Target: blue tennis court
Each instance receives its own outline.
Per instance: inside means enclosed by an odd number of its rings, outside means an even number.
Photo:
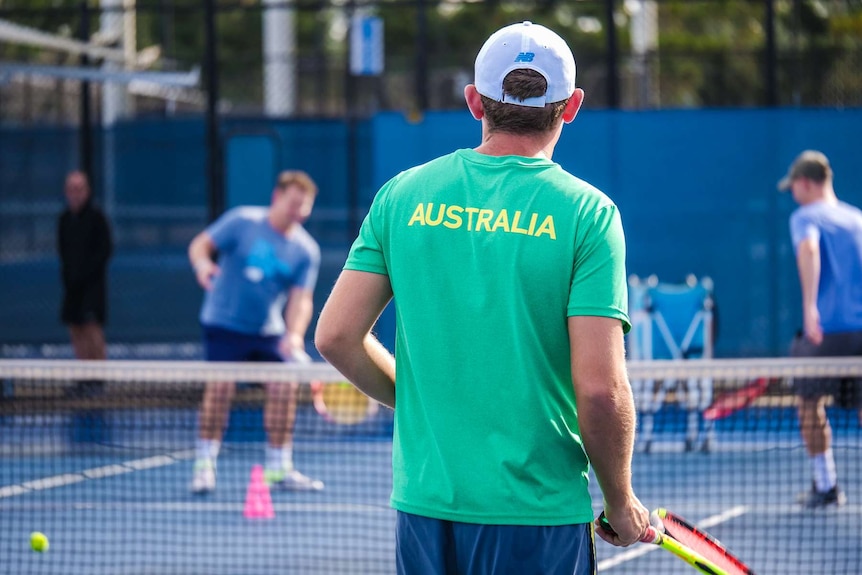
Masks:
[[[219,464],[218,488],[211,497],[195,497],[188,492],[196,412],[192,407],[68,411],[55,408],[38,415],[4,413],[0,422],[0,555],[6,572],[20,574],[143,574],[394,573],[394,513],[389,507],[392,415],[386,411],[355,427],[326,423],[307,405],[300,405],[296,427],[295,459],[299,469],[327,483],[322,493],[272,492],[274,520],[248,520],[242,516],[251,467],[263,459],[263,444],[259,409],[235,409]],[[859,483],[860,433],[853,411],[835,409],[830,413],[835,430],[835,453],[850,503],[838,509],[809,511],[793,504],[795,493],[806,486],[808,468],[792,408],[752,408],[720,423],[712,453],[684,453],[682,416],[672,405],[656,416],[656,446],[649,454],[637,453],[634,462],[635,486],[642,501],[650,508],[666,507],[701,525],[761,574],[857,573],[862,561],[862,490]],[[617,549],[598,541],[600,573],[688,572],[688,566],[649,544]],[[42,530],[50,539],[50,550],[40,555],[29,550],[29,533]],[[594,483],[594,501],[602,501]]]
[[[251,466],[262,461],[263,443],[244,440],[241,431],[228,440],[220,460],[218,490],[210,497],[196,497],[189,493],[195,412],[191,411],[107,412],[98,414],[102,437],[96,442],[69,441],[83,432],[74,427],[93,423],[95,415],[33,419],[16,416],[3,416],[2,484],[0,491],[0,554],[10,573],[209,573],[213,574],[390,572],[394,564],[393,512],[389,507],[391,441],[386,441],[387,414],[342,438],[305,405],[298,415],[297,429],[316,427],[318,439],[296,439],[295,456],[298,468],[327,482],[323,493],[272,492],[275,520],[247,520],[242,515]],[[42,530],[50,539],[50,551],[40,555],[29,550],[29,532]]]

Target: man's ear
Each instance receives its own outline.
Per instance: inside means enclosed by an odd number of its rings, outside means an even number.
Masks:
[[[476,89],[475,84],[468,84],[464,89],[464,96],[469,110],[472,116],[477,120],[481,120],[484,116],[484,108],[482,103],[481,96]]]
[[[565,123],[571,123],[576,116],[583,102],[585,94],[582,88],[576,88],[568,102],[563,113],[562,118]]]

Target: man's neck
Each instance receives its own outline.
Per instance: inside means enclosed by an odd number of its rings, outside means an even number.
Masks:
[[[544,158],[551,159],[559,134],[547,133],[528,136],[516,135],[500,132],[484,132],[482,144],[475,148],[475,152],[491,156],[506,156],[510,155],[526,157]]]
[[[838,204],[838,199],[834,191],[834,189],[831,185],[829,186],[825,186],[816,193],[809,203],[816,203],[820,202],[830,204]]]
[[[296,224],[295,222],[291,221],[278,221],[277,219],[273,218],[271,212],[269,218],[268,216],[268,221],[271,227],[278,233],[287,237],[291,232]]]

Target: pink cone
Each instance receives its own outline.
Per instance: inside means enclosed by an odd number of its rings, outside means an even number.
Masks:
[[[265,481],[263,467],[259,464],[253,466],[247,492],[243,515],[248,519],[271,519],[275,517],[269,488]]]

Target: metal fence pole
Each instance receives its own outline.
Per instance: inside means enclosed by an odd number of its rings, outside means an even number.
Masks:
[[[354,39],[354,31],[353,21],[356,15],[356,0],[348,0],[346,7],[348,27],[347,48],[345,63],[345,100],[347,157],[346,159],[348,225],[351,236],[357,236],[360,227],[359,204],[360,200],[359,195],[358,170],[359,172],[358,147],[357,104],[356,100],[359,96],[358,83],[351,67],[351,51]]]
[[[606,39],[607,59],[607,76],[606,80],[607,102],[608,107],[612,109],[619,108],[620,102],[618,76],[618,45],[616,31],[616,27],[614,15],[615,11],[615,0],[605,0],[605,5],[606,11],[605,15],[607,34]]]
[[[207,80],[206,135],[206,144],[208,152],[208,182],[209,186],[208,205],[208,212],[209,222],[214,220],[224,211],[224,200],[222,174],[222,155],[218,117],[219,85],[217,49],[216,16],[215,0],[204,0],[205,4],[205,72]]]
[[[776,42],[775,9],[774,0],[765,0],[765,31],[766,35],[765,56],[765,75],[766,79],[765,92],[766,105],[770,107],[775,107],[779,105],[778,91],[777,86],[777,49]]]
[[[79,168],[86,176],[94,193],[96,188],[95,175],[93,161],[93,146],[91,112],[91,99],[90,82],[83,79],[80,83],[80,96],[79,100],[80,112],[79,145]],[[81,41],[89,43],[90,39],[90,10],[86,0],[80,3],[80,16],[79,37]],[[80,55],[81,66],[85,68],[89,65],[89,58],[85,52]]]
[[[428,81],[428,61],[427,21],[426,4],[425,0],[417,0],[417,24],[416,47],[416,75],[415,82],[417,111],[424,114],[429,106]]]

